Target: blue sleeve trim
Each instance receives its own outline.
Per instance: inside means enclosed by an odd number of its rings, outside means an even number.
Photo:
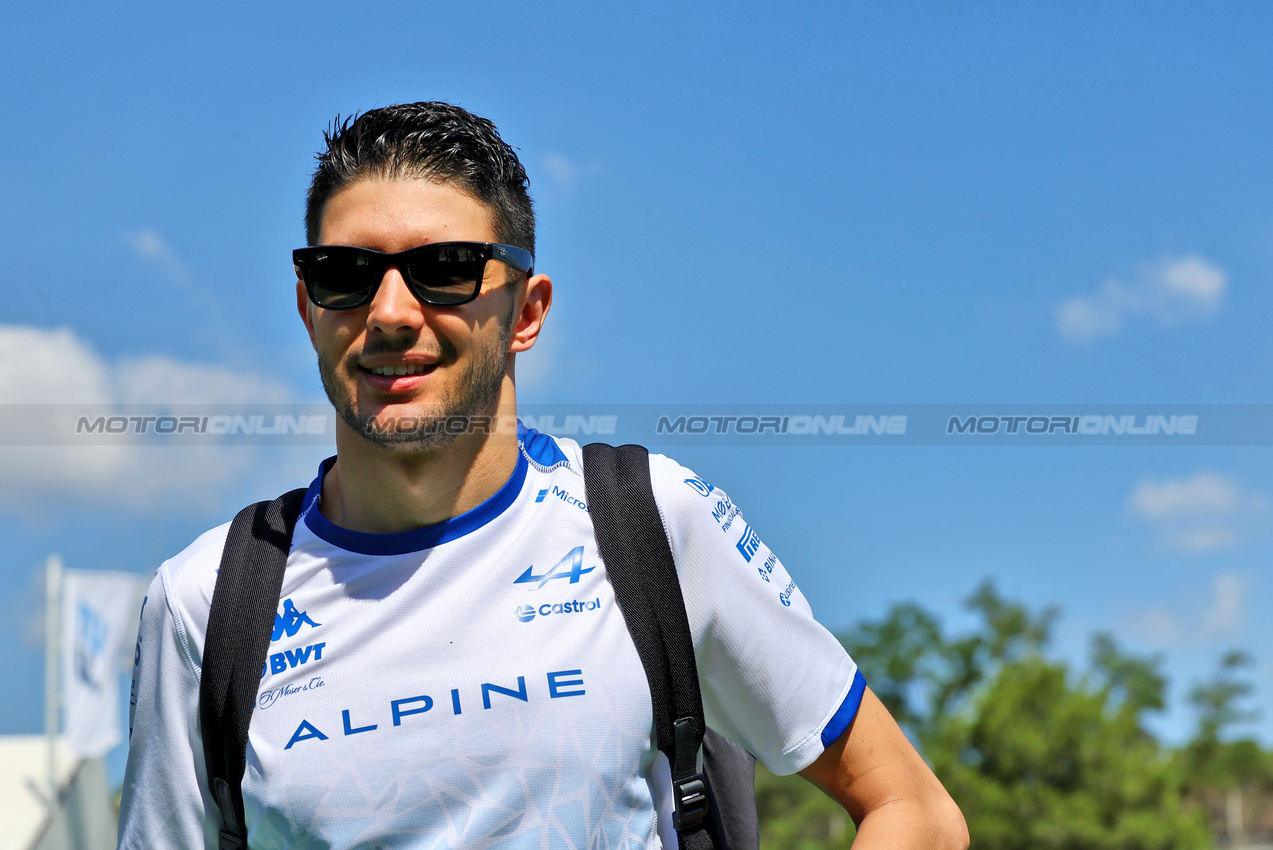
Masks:
[[[855,718],[865,691],[866,684],[862,672],[856,671],[848,693],[841,705],[822,732],[821,739],[824,748],[828,747],[837,740],[848,728]]]

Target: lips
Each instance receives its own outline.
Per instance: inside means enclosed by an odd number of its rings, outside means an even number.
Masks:
[[[412,363],[408,364],[389,364],[360,368],[365,382],[373,389],[381,392],[398,393],[411,391],[422,385],[430,374],[437,368],[437,364]]]

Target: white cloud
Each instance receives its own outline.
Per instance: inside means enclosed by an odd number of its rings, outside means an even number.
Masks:
[[[1200,553],[1230,548],[1238,543],[1238,535],[1234,529],[1222,526],[1205,526],[1199,527],[1166,531],[1163,536],[1163,540],[1169,547],[1182,551]]]
[[[1158,646],[1175,646],[1182,634],[1183,628],[1177,617],[1169,610],[1162,606],[1155,606],[1131,615],[1125,619],[1122,625],[1123,629]]]
[[[1128,501],[1130,511],[1150,524],[1158,533],[1160,540],[1169,548],[1184,552],[1201,553],[1230,548],[1240,542],[1242,531],[1249,531],[1253,521],[1266,514],[1267,500],[1261,495],[1246,491],[1233,479],[1215,473],[1199,472],[1190,477],[1162,480],[1143,480],[1137,484]]]
[[[1100,297],[1080,297],[1063,301],[1058,308],[1058,330],[1063,337],[1073,340],[1083,340],[1116,333],[1122,329],[1124,322],[1119,303],[1121,298],[1117,284],[1108,283]]]
[[[1211,603],[1202,618],[1201,629],[1202,635],[1207,637],[1230,636],[1239,632],[1244,624],[1244,607],[1249,581],[1246,576],[1226,572],[1217,577],[1214,583]]]
[[[550,184],[559,196],[566,199],[571,198],[582,185],[608,172],[606,162],[603,158],[595,157],[584,159],[554,150],[545,153],[539,157],[538,164],[542,166]]]
[[[194,281],[189,267],[176,250],[163,237],[160,233],[151,228],[125,232],[124,237],[135,254],[140,258],[154,265],[173,283],[188,286]]]
[[[1056,316],[1058,335],[1071,342],[1084,342],[1118,333],[1133,321],[1148,321],[1164,329],[1184,324],[1209,320],[1221,312],[1226,300],[1229,276],[1225,269],[1197,254],[1167,258],[1143,267],[1130,283],[1117,280],[1108,280],[1096,294],[1065,299],[1058,305]]]
[[[255,375],[236,372],[219,366],[185,363],[165,357],[156,356],[146,358],[121,361],[115,371],[119,401],[128,404],[220,404],[283,403],[289,400],[290,393],[284,386]]]
[[[243,404],[288,402],[291,393],[284,386],[255,375],[237,373],[219,366],[185,363],[160,356],[112,363],[69,330],[0,325],[0,396],[6,403],[0,406],[0,504],[21,510],[36,510],[48,505],[75,502],[139,509],[158,506],[185,506],[203,509],[216,505],[228,490],[238,487],[258,472],[261,449],[249,447],[107,445],[64,446],[22,445],[21,433],[34,420],[73,434],[75,417],[84,411],[73,405],[163,404]],[[46,405],[35,418],[18,405]]]
[[[98,354],[67,329],[48,330],[31,327],[0,325],[0,397],[6,404],[59,403],[99,404],[111,402],[111,371]]]
[[[1230,513],[1238,508],[1242,500],[1239,486],[1231,480],[1213,473],[1197,473],[1192,478],[1161,481],[1144,480],[1138,484],[1131,498],[1132,508],[1143,517],[1154,519],[1176,516],[1190,516],[1202,514]]]
[[[1250,582],[1248,576],[1235,573],[1221,573],[1213,579],[1208,598],[1189,601],[1174,608],[1157,605],[1132,614],[1123,620],[1122,626],[1124,630],[1162,648],[1177,648],[1203,645],[1214,640],[1239,635],[1245,625],[1245,607]]]
[[[559,152],[551,151],[543,155],[542,160],[544,166],[557,188],[566,196],[571,196],[577,186],[580,174],[580,169],[570,158]]]

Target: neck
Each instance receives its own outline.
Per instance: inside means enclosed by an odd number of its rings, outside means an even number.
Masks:
[[[435,524],[469,511],[494,495],[512,476],[518,460],[515,399],[509,387],[492,413],[498,426],[489,434],[464,434],[440,448],[426,451],[378,446],[352,430],[338,416],[336,436],[337,460],[323,479],[320,509],[325,518],[342,528],[365,533],[397,533]]]

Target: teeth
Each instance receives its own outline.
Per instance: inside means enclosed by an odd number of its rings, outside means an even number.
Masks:
[[[382,366],[374,367],[370,370],[375,374],[381,376],[402,376],[420,374],[427,371],[428,367],[420,364],[400,364],[392,366]]]

